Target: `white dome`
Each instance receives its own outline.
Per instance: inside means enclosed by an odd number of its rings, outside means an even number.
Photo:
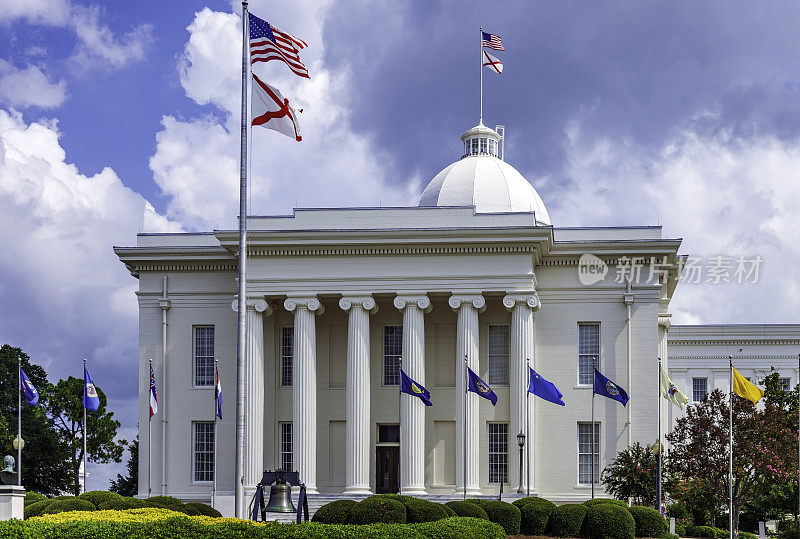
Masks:
[[[535,218],[537,222],[547,225],[551,224],[548,213],[542,200],[531,184],[512,166],[494,155],[469,155],[450,165],[436,175],[427,186],[422,195],[418,206],[475,206],[476,213],[522,212],[535,212]]]

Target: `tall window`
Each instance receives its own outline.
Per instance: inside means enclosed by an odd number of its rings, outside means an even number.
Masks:
[[[488,423],[489,469],[489,484],[508,483],[508,423]]]
[[[594,379],[594,369],[599,366],[600,343],[600,323],[578,323],[578,383],[584,385],[593,385]]]
[[[291,387],[293,383],[293,326],[282,327],[281,338],[280,385],[284,387]]]
[[[384,353],[383,386],[397,386],[400,382],[400,359],[402,355],[402,337],[403,325],[398,326],[385,326],[384,331]]]
[[[692,378],[692,394],[694,402],[698,402],[702,401],[704,397],[708,394],[707,378]]]
[[[193,422],[193,482],[208,482],[213,481],[214,475],[214,433],[213,422]]]
[[[509,385],[509,325],[490,325],[488,329],[488,341],[489,351],[488,355],[489,377],[488,381],[489,385]]]
[[[293,471],[293,424],[290,422],[279,422],[280,434],[280,468],[286,470]]]
[[[214,386],[214,326],[194,326],[194,386]]]
[[[578,423],[578,484],[591,484],[592,480],[592,461],[594,461],[594,483],[599,483],[600,471],[600,463],[599,459],[600,449],[600,424],[595,421],[594,428],[594,444],[592,433],[592,423]]]
[[[780,377],[779,380],[780,387],[785,391],[791,391],[790,381],[790,377]]]

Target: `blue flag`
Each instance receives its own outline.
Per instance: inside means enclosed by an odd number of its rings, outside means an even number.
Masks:
[[[533,394],[543,399],[558,405],[565,406],[565,404],[562,399],[563,395],[554,384],[543,378],[535,371],[531,368],[529,368],[529,383],[528,392]]]
[[[95,387],[85,366],[84,367],[84,383],[83,406],[89,410],[95,411],[99,408],[100,400]]]
[[[497,396],[491,388],[475,373],[471,369],[467,368],[468,374],[468,384],[467,391],[474,392],[480,396],[492,402],[492,405],[495,406],[497,401]]]
[[[37,405],[39,401],[39,396],[38,392],[34,386],[30,381],[27,376],[21,368],[19,370],[20,372],[21,388],[25,399],[28,404],[33,405]]]
[[[221,382],[218,369],[216,369],[216,380],[215,391],[216,409],[217,407],[216,413],[217,417],[221,420],[223,419],[222,414],[222,402],[223,404],[222,389]]]
[[[405,393],[419,398],[427,406],[434,406],[430,400],[430,393],[425,387],[419,384],[406,375],[402,369],[400,370],[401,378],[401,382],[400,389],[401,393]]]
[[[594,371],[594,393],[620,402],[624,407],[629,399],[627,393],[618,385],[604,376],[596,369]]]

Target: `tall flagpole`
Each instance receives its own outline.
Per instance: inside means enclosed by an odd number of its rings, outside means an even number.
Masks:
[[[246,354],[246,274],[247,240],[247,148],[248,98],[247,94],[249,69],[249,37],[248,2],[244,0],[242,4],[242,72],[241,127],[240,184],[238,284],[238,298],[237,383],[236,406],[236,447],[234,488],[235,492],[235,516],[242,519],[244,515],[244,493],[243,484],[244,476],[245,394],[245,375],[244,371]]]
[[[215,357],[215,368],[214,391],[214,415],[213,438],[214,442],[213,453],[213,468],[212,498],[211,500],[213,508],[216,504],[217,476],[217,425],[219,405],[218,398],[218,390],[217,386],[219,377],[218,372],[218,359]]]
[[[798,380],[798,445],[798,455],[800,459],[800,380]],[[798,518],[800,518],[800,490],[799,488],[798,509]],[[798,354],[798,374],[800,374],[800,354]],[[800,478],[800,460],[798,462],[798,473]]]
[[[21,399],[22,401],[21,392],[22,381],[21,378],[21,356],[18,355],[18,425],[17,448],[17,464],[18,486],[21,486],[22,446],[23,443],[21,433]]]
[[[86,404],[84,401],[83,406],[83,491],[86,492],[87,459],[87,423]],[[84,366],[84,395],[86,395],[86,367],[87,359],[83,358]]]
[[[528,431],[530,423],[529,414],[529,404],[530,392],[526,389],[525,416],[526,414],[525,423],[525,432],[528,437],[528,444],[526,450],[525,460],[526,474],[526,496],[530,498],[530,467],[531,469],[530,460],[530,448],[533,443],[533,433]],[[530,359],[526,357],[526,363],[528,367],[527,374],[529,382],[530,380]]]
[[[468,365],[468,358],[465,353],[464,360],[464,369],[465,391],[463,396],[464,402],[464,421],[462,431],[463,429],[463,450],[462,454],[463,468],[463,499],[466,500],[466,496],[467,456],[467,404],[468,382],[468,375],[467,371]]]
[[[661,512],[662,486],[662,468],[661,423],[661,404],[662,399],[661,394],[661,380],[662,372],[661,362],[662,360],[659,356],[658,361],[659,370],[658,377],[659,384],[658,399],[658,417],[657,466],[657,491],[656,510]]]
[[[398,493],[402,495],[402,454],[403,450],[402,443],[402,357],[397,359],[400,372],[400,378],[398,386],[398,429],[399,450],[398,455]]]
[[[151,497],[151,482],[152,474],[151,470],[152,438],[151,434],[152,412],[152,404],[151,406],[148,421],[148,464],[147,468],[148,472],[147,480],[148,492],[148,497]],[[148,396],[149,394],[148,403],[150,398],[152,398],[152,387],[150,387],[150,375],[153,373],[152,368],[152,357],[149,360],[150,371],[148,374]],[[84,489],[85,487],[85,480],[84,482]]]
[[[479,59],[480,81],[480,119],[479,123],[482,124],[483,98],[483,48],[482,44],[483,40],[483,36],[482,27],[480,27],[479,38]]]
[[[591,443],[592,445],[590,454],[591,456],[591,476],[590,480],[591,484],[591,498],[594,499],[594,468],[595,434],[595,421],[594,417],[595,405],[594,406],[595,398],[595,388],[594,386],[595,382],[593,381],[592,403],[591,406],[592,419],[591,424]]]
[[[729,421],[729,527],[730,537],[734,539],[733,516],[733,431],[733,377],[732,356],[729,356],[729,376],[730,386]]]

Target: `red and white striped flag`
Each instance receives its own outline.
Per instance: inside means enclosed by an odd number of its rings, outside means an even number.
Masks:
[[[483,53],[483,66],[499,74],[503,72],[503,63],[497,58],[489,54],[484,50]]]
[[[490,48],[494,50],[503,51],[505,50],[502,44],[502,40],[499,36],[482,31],[482,47]]]
[[[308,70],[299,58],[299,51],[308,46],[305,42],[271,25],[266,21],[248,13],[249,19],[251,64],[276,60],[282,61],[298,76],[309,78]]]
[[[150,369],[149,399],[150,403],[150,417],[154,416],[158,410],[158,399],[157,395],[156,384],[153,370],[151,364]]]

